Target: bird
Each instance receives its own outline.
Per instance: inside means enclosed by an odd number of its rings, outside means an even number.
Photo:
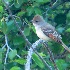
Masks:
[[[37,36],[41,39],[45,41],[54,41],[62,45],[65,49],[66,50],[69,52],[70,52],[70,50],[65,44],[62,40],[62,38],[60,34],[56,31],[55,27],[51,25],[51,24],[46,22],[43,17],[37,14],[37,15],[34,16],[32,20],[32,22],[35,28]]]

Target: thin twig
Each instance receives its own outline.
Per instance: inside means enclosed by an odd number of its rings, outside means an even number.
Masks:
[[[2,48],[3,50],[6,46],[6,43]]]
[[[5,35],[5,43],[6,41],[7,50],[5,60],[4,64],[8,63],[7,62],[8,55],[9,51],[9,47],[7,39],[7,35]]]
[[[46,48],[50,56],[50,58],[54,66],[54,68],[55,70],[59,70],[55,62],[52,51],[50,49],[46,43],[46,42],[43,41],[43,44]]]

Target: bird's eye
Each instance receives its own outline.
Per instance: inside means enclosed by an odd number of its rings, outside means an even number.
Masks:
[[[37,19],[35,22],[39,22]]]

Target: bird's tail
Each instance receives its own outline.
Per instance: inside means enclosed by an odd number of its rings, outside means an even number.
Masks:
[[[65,49],[66,50],[69,52],[70,52],[70,49],[64,44],[62,40],[61,39],[61,44]]]

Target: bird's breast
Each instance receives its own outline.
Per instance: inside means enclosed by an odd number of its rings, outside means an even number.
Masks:
[[[41,39],[45,40],[46,41],[50,39],[49,37],[45,35],[41,29],[42,28],[37,27],[39,28],[35,27],[37,36]]]

